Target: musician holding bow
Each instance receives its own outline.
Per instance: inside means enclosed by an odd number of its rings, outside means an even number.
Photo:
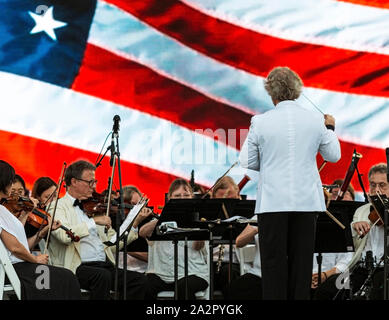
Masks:
[[[78,242],[71,242],[63,230],[57,230],[53,232],[49,247],[49,251],[54,265],[62,266],[74,272],[79,280],[81,288],[90,290],[90,300],[105,300],[110,298],[110,292],[114,287],[115,269],[114,265],[115,261],[114,251],[117,246],[107,246],[103,243],[107,241],[116,233],[111,226],[111,217],[104,215],[97,215],[89,218],[83,211],[81,201],[90,198],[96,186],[95,171],[95,166],[87,161],[80,160],[70,165],[65,171],[66,195],[57,201],[56,217],[82,239]],[[144,298],[145,292],[146,278],[142,273],[127,271],[126,279],[127,299],[140,300]],[[132,228],[127,239],[129,243],[137,238],[137,233]],[[119,271],[119,290],[123,289],[122,280],[123,273]],[[49,212],[54,208],[50,207]],[[107,233],[104,231],[108,228]]]
[[[21,283],[21,300],[54,300],[81,299],[79,283],[73,273],[66,269],[47,265],[48,261],[48,254],[33,255],[30,250],[35,246],[40,239],[35,236],[28,238],[25,232],[22,219],[17,218],[5,207],[7,200],[0,207],[0,240],[4,245],[7,251],[11,261]],[[15,173],[14,169],[11,165],[0,159],[0,199],[5,199],[9,199],[12,182],[14,181]],[[42,269],[48,277],[41,286],[36,286],[42,276]],[[22,212],[24,216],[29,212]]]
[[[313,260],[316,213],[325,211],[324,195],[315,157],[319,151],[326,161],[337,162],[340,158],[340,144],[334,131],[335,119],[329,115],[322,116],[303,108],[295,101],[300,95],[303,83],[298,75],[287,67],[277,67],[270,72],[265,81],[265,88],[277,108],[252,118],[249,132],[240,154],[240,162],[242,167],[259,171],[259,184],[255,212],[258,216],[259,239],[263,290],[263,299],[309,299]]]

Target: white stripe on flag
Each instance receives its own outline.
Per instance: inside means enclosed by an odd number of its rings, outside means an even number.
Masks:
[[[181,0],[181,1],[201,12],[214,17],[251,30],[285,39],[360,51],[389,54],[389,10],[338,1],[328,0],[300,0],[296,1],[284,0],[271,1],[265,0],[216,0],[212,1],[206,0]]]

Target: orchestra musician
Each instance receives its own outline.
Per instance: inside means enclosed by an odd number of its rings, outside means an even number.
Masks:
[[[340,189],[342,185],[344,180],[342,179],[337,179],[332,182],[332,185],[336,185],[338,187],[334,187],[331,189],[331,193],[330,200],[336,200],[339,190]],[[355,192],[353,187],[351,183],[350,183],[344,195],[342,200],[347,201],[354,201],[355,199]]]
[[[21,196],[29,196],[29,191],[26,187],[24,179],[19,175],[15,173],[15,177],[13,182],[11,188],[10,192],[13,194],[17,194]]]
[[[57,197],[57,183],[49,177],[40,177],[34,182],[31,194],[31,196],[39,201],[39,204],[42,209],[45,209],[48,204],[54,199]]]
[[[221,290],[225,297],[225,291],[228,285],[229,281],[229,251],[230,245],[220,244],[214,248],[213,253],[214,269],[214,278],[215,290]],[[224,176],[216,182],[211,194],[211,198],[223,198],[240,199],[240,191],[238,186],[233,179],[229,176]],[[232,266],[231,281],[239,277],[240,275],[240,267],[239,262],[237,257],[235,245],[234,244],[232,255]]]
[[[255,212],[258,216],[259,237],[263,291],[263,299],[283,300],[288,299],[310,299],[310,295],[315,229],[317,214],[326,210],[322,185],[316,163],[316,156],[319,151],[326,161],[337,162],[340,158],[340,145],[335,132],[335,119],[329,115],[320,116],[319,114],[301,107],[295,100],[300,96],[303,84],[299,76],[287,67],[277,67],[270,72],[265,80],[265,88],[271,98],[275,108],[262,114],[252,117],[248,135],[242,147],[239,159],[242,167],[259,171],[259,184]]]
[[[22,293],[20,298],[31,300],[48,300],[81,299],[79,283],[73,273],[66,269],[47,265],[48,261],[48,254],[43,254],[33,255],[30,251],[47,232],[47,230],[41,230],[38,235],[27,238],[23,225],[29,212],[20,211],[21,219],[16,218],[5,206],[0,205],[0,238],[7,250],[14,268],[21,282]],[[13,167],[4,161],[0,160],[0,198],[7,200],[11,193],[11,187],[15,174]],[[36,285],[38,276],[42,276],[42,271],[36,269],[42,265],[45,266],[48,276],[47,283],[40,287]],[[53,225],[53,230],[59,227],[59,222]]]
[[[65,267],[75,273],[80,283],[81,288],[90,290],[90,300],[110,300],[110,290],[114,290],[115,268],[115,252],[116,246],[108,246],[104,243],[112,238],[116,233],[111,226],[111,218],[106,215],[95,215],[90,217],[83,212],[82,201],[91,197],[95,189],[97,181],[95,177],[95,166],[89,162],[82,160],[73,163],[65,170],[66,195],[57,201],[56,216],[63,224],[68,226],[81,240],[77,242],[71,242],[62,229],[54,231],[48,248],[54,265]],[[145,293],[146,279],[143,274],[127,270],[126,279],[127,300],[143,300]],[[122,297],[123,279],[123,272],[118,273],[119,296]],[[137,238],[136,230],[131,229],[128,236],[128,244]],[[51,205],[49,212],[54,209]]]
[[[362,263],[368,251],[372,251],[372,259],[378,262],[383,255],[384,249],[384,230],[383,225],[375,224],[369,218],[371,208],[371,204],[367,203],[356,210],[351,224],[351,228],[355,249],[354,253],[351,260],[347,265],[347,269],[351,274],[351,279],[352,289],[355,294],[358,291],[365,281],[368,276],[368,270]],[[378,163],[370,168],[368,173],[369,187],[369,195],[374,195],[378,192],[389,197],[389,185],[387,179],[387,165],[384,163]],[[327,279],[322,288],[318,288],[316,296],[319,300],[332,299],[339,289],[336,286],[336,277],[332,277]],[[375,300],[383,298],[383,272],[382,268],[378,268],[373,276],[373,284],[370,299]]]
[[[226,288],[225,299],[228,300],[262,300],[262,286],[260,258],[258,232],[258,227],[248,224],[245,228],[239,235],[236,239],[236,247],[241,248],[254,241],[255,245],[255,253],[253,265],[246,273],[242,275],[231,281],[230,285]]]
[[[159,292],[169,290],[174,290],[174,248],[171,241],[148,241],[149,245],[148,258],[148,268],[146,272],[148,283],[148,292],[146,296],[147,301],[156,299]],[[208,287],[209,275],[207,261],[208,257],[207,248],[204,241],[188,241],[188,298],[194,301],[196,292],[204,290]],[[193,198],[193,192],[188,182],[183,179],[176,179],[171,184],[167,195],[168,199]],[[178,241],[178,299],[184,299],[185,295],[184,258],[184,241]],[[139,235],[147,239],[153,232],[157,223],[156,218],[139,229]]]

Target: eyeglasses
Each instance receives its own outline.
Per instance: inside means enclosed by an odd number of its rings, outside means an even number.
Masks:
[[[372,189],[376,189],[377,187],[377,186],[381,189],[386,189],[388,187],[388,183],[383,182],[376,184],[378,183],[371,182],[370,184],[370,188]]]
[[[91,180],[90,181],[79,178],[75,178],[75,179],[88,183],[88,185],[92,188],[96,183],[97,185],[98,180],[95,179]]]

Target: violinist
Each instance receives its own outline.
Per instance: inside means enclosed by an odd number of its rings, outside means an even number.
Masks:
[[[57,183],[54,181],[49,177],[40,177],[34,182],[32,190],[31,196],[39,201],[39,207],[43,209],[47,209],[46,208],[51,201],[56,198],[57,194],[56,189],[57,191]]]
[[[258,171],[260,186],[257,193],[255,212],[258,216],[258,224],[260,232],[260,248],[263,291],[263,299],[268,300],[306,300],[310,299],[310,291],[316,219],[317,213],[326,211],[322,186],[316,163],[316,156],[319,151],[326,161],[336,162],[341,158],[340,145],[335,132],[335,119],[330,115],[322,115],[304,108],[296,101],[302,92],[303,82],[297,74],[287,67],[275,67],[268,75],[264,82],[264,87],[276,108],[262,114],[253,116],[247,137],[241,149],[239,160],[242,167]]]
[[[229,281],[229,245],[220,244],[214,248],[213,253],[214,269],[214,278],[215,290],[221,290],[224,297],[226,292],[225,291],[228,285]],[[240,191],[238,186],[233,179],[229,176],[224,176],[216,182],[211,194],[211,198],[218,199],[216,198],[221,198],[240,199]],[[237,257],[235,245],[233,247],[232,264],[232,268],[231,281],[239,277],[240,275],[240,266]]]
[[[27,239],[22,222],[18,219],[4,206],[0,204],[0,238],[10,255],[10,259],[22,285],[22,299],[35,300],[46,300],[81,299],[79,283],[73,273],[63,268],[47,266],[48,260],[48,254],[43,254],[35,255],[31,254],[30,249],[36,244],[35,239]],[[0,198],[5,199],[9,198],[12,182],[14,179],[15,172],[12,166],[0,159]],[[43,272],[38,272],[37,267],[45,264],[49,273],[48,285],[40,289],[36,286],[37,277]]]
[[[148,241],[149,245],[149,255],[148,268],[146,273],[148,281],[148,292],[146,296],[146,300],[155,300],[159,292],[169,290],[174,290],[174,252],[173,244],[169,241]],[[196,292],[204,290],[208,287],[209,275],[207,260],[207,247],[204,241],[188,241],[188,296],[190,300],[194,300]],[[193,198],[193,192],[188,182],[183,179],[176,179],[171,183],[168,193],[168,199]],[[184,241],[178,241],[178,299],[183,299],[185,296],[184,257]],[[140,236],[146,238],[151,236],[158,220],[153,220],[140,228],[139,232]]]
[[[10,190],[11,194],[17,194],[20,196],[29,196],[29,191],[26,187],[24,179],[19,175],[15,173],[15,177]]]
[[[128,246],[127,269],[144,273],[147,269],[148,255],[148,245],[146,239],[139,237],[135,240]],[[140,200],[142,196],[141,191],[135,186],[130,185],[128,186],[123,186],[123,192],[124,202],[132,205],[136,205]],[[144,207],[141,211],[138,216],[141,219],[138,221],[134,221],[134,228],[140,228],[144,224],[150,221],[152,216],[152,211],[149,207]],[[121,260],[124,259],[120,255]]]
[[[368,271],[365,265],[362,263],[368,251],[371,251],[374,259],[378,262],[382,256],[384,251],[384,233],[383,226],[375,224],[368,219],[371,211],[371,205],[368,203],[356,209],[351,225],[351,229],[355,247],[355,251],[351,259],[344,270],[348,270],[351,275],[351,279],[352,289],[355,294],[358,291],[365,281],[368,276]],[[369,195],[376,195],[376,191],[389,196],[389,185],[387,179],[387,167],[385,163],[379,163],[371,167],[368,174],[369,186]],[[322,288],[318,288],[316,298],[321,300],[332,299],[338,290],[335,283],[336,278],[328,277]],[[373,289],[371,293],[370,299],[374,300],[383,298],[383,293],[382,289],[383,283],[383,277],[382,268],[377,268],[376,272],[373,277]]]
[[[110,290],[114,290],[115,269],[114,265],[115,261],[114,251],[117,246],[107,246],[103,243],[107,241],[116,233],[111,226],[111,217],[104,215],[87,216],[83,210],[82,201],[90,198],[94,192],[97,181],[95,177],[95,166],[89,162],[82,160],[70,164],[65,172],[66,195],[57,201],[56,217],[82,239],[78,242],[71,242],[63,230],[57,230],[53,232],[49,247],[49,251],[54,265],[62,266],[75,273],[80,283],[81,288],[90,290],[90,300],[110,300]],[[126,280],[127,298],[135,300],[144,299],[146,279],[141,273],[127,271]],[[128,244],[137,238],[137,233],[131,230],[128,237]],[[119,292],[121,297],[123,278],[123,273],[119,272]],[[50,207],[49,212],[54,209]],[[104,231],[108,228],[107,233]]]

